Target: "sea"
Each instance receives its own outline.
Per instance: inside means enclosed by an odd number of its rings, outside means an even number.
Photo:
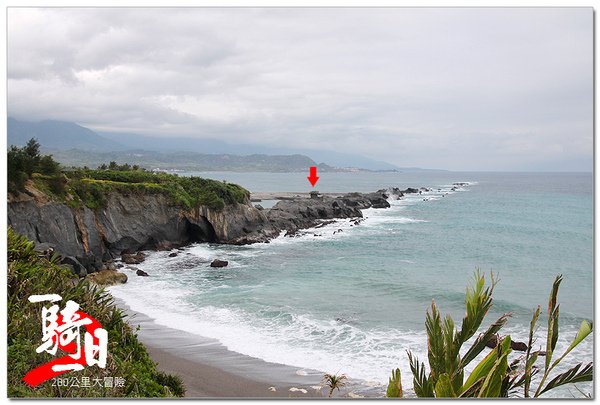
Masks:
[[[269,243],[240,246],[199,243],[186,247],[174,258],[167,252],[149,252],[146,261],[139,265],[150,277],[131,276],[126,284],[109,288],[114,296],[163,325],[220,341],[229,350],[267,361],[322,372],[344,374],[383,396],[392,369],[400,368],[405,389],[412,388],[412,377],[407,356],[407,349],[427,364],[427,342],[424,317],[433,299],[443,315],[452,315],[458,328],[465,313],[465,290],[476,271],[497,281],[493,294],[493,306],[482,323],[482,331],[504,313],[512,315],[500,335],[511,335],[513,340],[527,342],[532,313],[539,304],[542,309],[534,346],[545,351],[548,297],[556,275],[564,276],[557,299],[560,304],[560,332],[556,354],[567,349],[583,320],[593,320],[594,251],[593,246],[593,175],[589,173],[379,172],[319,173],[318,192],[369,192],[390,187],[426,187],[431,190],[390,201],[391,208],[363,210],[364,221],[357,225],[346,219],[307,232],[298,237],[280,236]],[[205,172],[182,173],[240,184],[252,192],[305,192],[313,190],[303,173],[259,173]],[[562,372],[580,362],[593,362],[593,334],[565,358],[557,370]],[[548,396],[571,398],[594,393],[592,383],[581,383],[551,391]],[[227,268],[209,268],[210,261],[217,258],[229,261]],[[524,353],[515,352],[513,359]],[[265,202],[268,207],[277,201]]]

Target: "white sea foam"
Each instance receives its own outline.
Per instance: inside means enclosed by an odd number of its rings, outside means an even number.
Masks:
[[[355,326],[334,321],[319,320],[308,314],[296,314],[282,313],[270,319],[258,317],[240,309],[217,307],[210,305],[200,307],[187,303],[182,288],[175,288],[160,280],[151,280],[150,276],[131,279],[131,284],[110,287],[111,294],[121,299],[135,311],[143,312],[162,325],[200,335],[217,339],[230,350],[269,361],[293,366],[330,372],[342,371],[353,378],[363,379],[385,384],[390,369],[406,363],[402,348],[407,347],[424,347],[425,340],[423,333],[378,330],[364,331]],[[410,370],[402,366],[404,373]]]

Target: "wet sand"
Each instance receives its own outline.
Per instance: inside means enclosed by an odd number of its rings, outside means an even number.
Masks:
[[[117,306],[125,310],[127,322],[134,327],[139,326],[138,336],[147,348],[150,355],[159,370],[182,376],[186,390],[186,397],[191,398],[319,398],[327,396],[328,388],[318,389],[313,388],[321,385],[322,373],[314,370],[296,368],[280,364],[271,363],[230,351],[216,340],[192,334],[160,325],[144,314],[133,312],[123,301],[115,299]],[[348,390],[343,390],[333,396],[344,396],[348,394]]]

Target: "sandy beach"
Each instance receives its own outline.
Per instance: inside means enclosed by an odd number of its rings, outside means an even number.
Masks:
[[[186,398],[319,398],[328,396],[328,388],[318,389],[321,384],[322,373],[312,370],[301,369],[268,362],[230,351],[217,341],[160,325],[144,314],[132,311],[122,300],[115,299],[117,306],[126,310],[128,323],[134,327],[139,326],[138,337],[145,344],[151,357],[157,364],[159,370],[181,376],[186,386]],[[350,389],[343,389],[338,394],[337,390],[333,397],[347,396]]]

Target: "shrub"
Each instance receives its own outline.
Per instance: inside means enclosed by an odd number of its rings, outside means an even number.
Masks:
[[[66,192],[67,184],[68,180],[64,174],[56,174],[48,179],[48,184],[51,192],[58,196],[63,196]]]

